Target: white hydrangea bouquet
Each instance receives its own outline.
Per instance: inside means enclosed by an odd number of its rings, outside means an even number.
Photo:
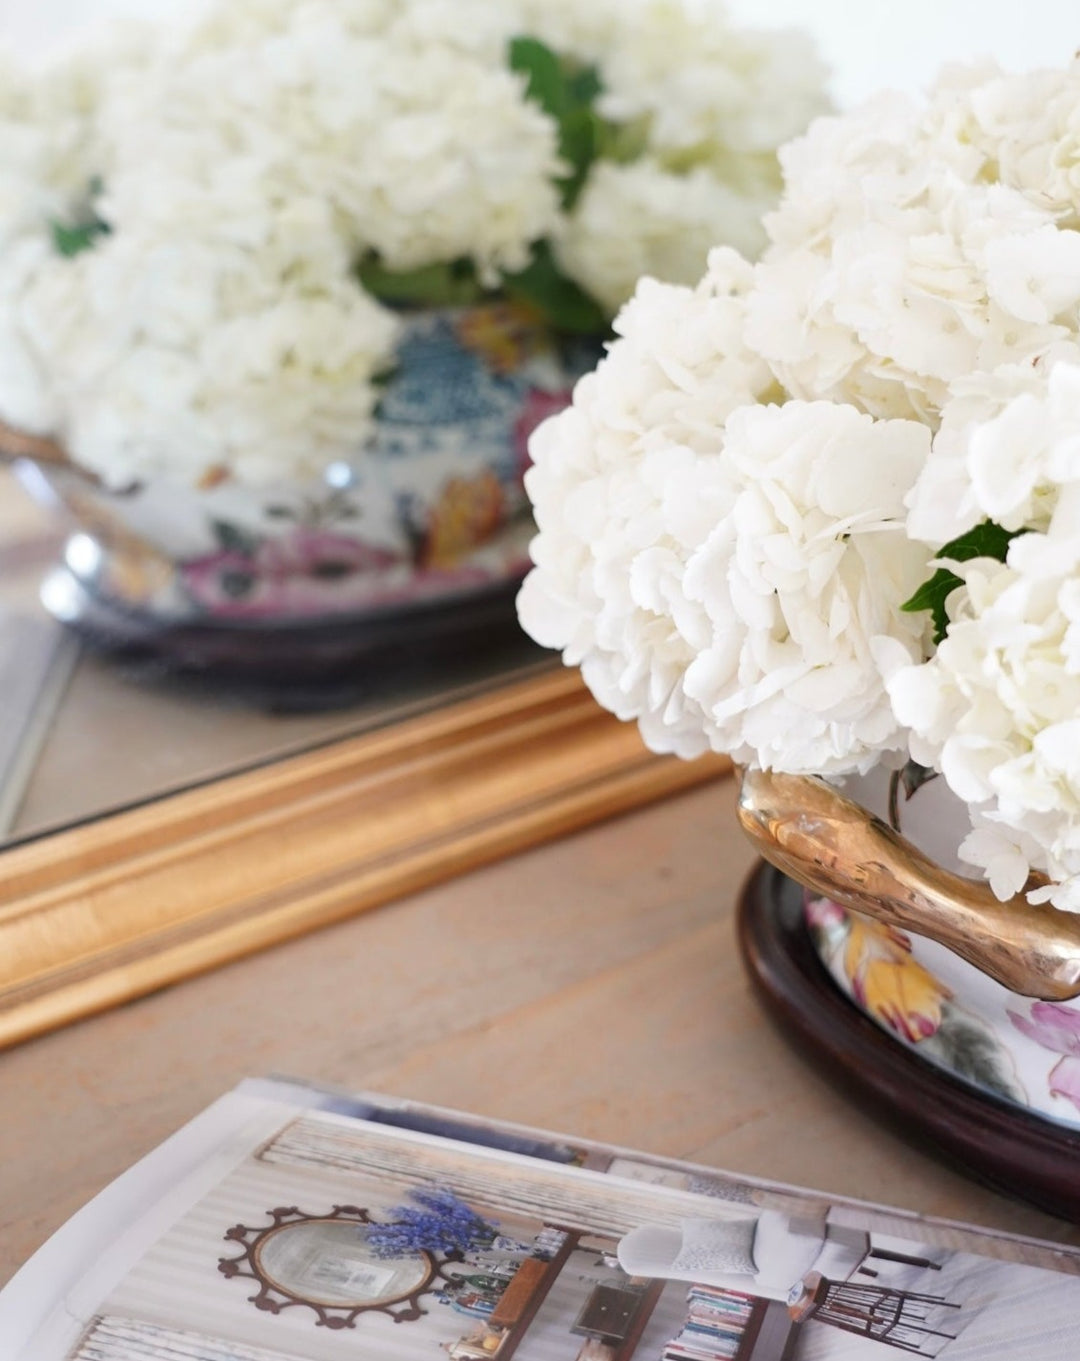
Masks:
[[[824,77],[810,45],[799,36],[736,31],[716,8],[670,0],[227,0],[185,30],[127,27],[42,72],[2,71],[0,91],[0,419],[21,431],[51,437],[78,463],[113,487],[162,476],[203,486],[225,477],[253,484],[312,474],[362,449],[376,412],[381,376],[393,364],[402,307],[460,306],[495,297],[520,303],[560,332],[602,333],[642,272],[685,283],[699,276],[709,246],[721,239],[752,253],[762,244],[760,217],[780,192],[776,148],[823,108]]]
[[[1012,76],[988,67],[948,71],[924,101],[886,95],[845,116],[824,118],[781,152],[785,194],[766,224],[770,244],[753,266],[731,248],[716,249],[696,289],[644,280],[616,323],[617,338],[597,371],[578,384],[573,406],[536,432],[527,486],[540,528],[518,610],[529,633],[579,667],[597,698],[624,719],[637,719],[650,747],[690,757],[712,747],[753,768],[836,778],[910,760],[941,775],[971,815],[962,857],[985,872],[1000,899],[1022,892],[1036,869],[1051,881],[1031,898],[1080,911],[1080,63],[1062,69]]]

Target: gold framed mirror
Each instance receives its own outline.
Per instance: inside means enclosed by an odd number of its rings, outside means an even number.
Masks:
[[[0,844],[0,1047],[14,1043],[375,906],[589,823],[713,778],[727,769],[722,761],[687,763],[650,756],[635,730],[599,710],[575,674],[530,653],[473,677],[419,689],[340,713],[295,715],[285,719],[201,702],[165,689],[133,684],[91,656],[78,661],[63,702],[43,683],[32,696],[37,732],[7,773],[14,837]],[[56,532],[7,495],[0,499],[7,523],[0,526],[0,605],[26,620]],[[62,683],[72,669],[61,656]]]
[[[33,628],[7,640],[24,663],[37,647],[42,666],[25,671],[23,689],[33,725],[16,720],[0,664],[0,1043],[9,1044],[360,911],[589,822],[718,776],[727,768],[721,760],[683,764],[648,756],[636,731],[599,712],[575,675],[525,654],[483,674],[459,673],[442,687],[380,697],[340,715],[294,714],[287,723],[223,720],[220,709],[177,702],[170,711],[167,742],[156,740],[160,690],[134,687]],[[1047,58],[1064,29],[1050,18],[1058,0],[1045,0],[1045,24],[1020,21],[1012,11],[984,15],[979,27],[950,28],[929,0],[879,21],[896,32],[851,25],[844,4],[786,0],[763,16],[751,0],[732,0],[735,16],[751,23],[800,23],[812,29],[836,75],[834,94],[841,107],[888,83],[914,89],[943,60],[998,50],[1027,65]],[[0,489],[0,625],[10,592],[31,592],[55,557],[59,535],[42,520],[28,530],[14,521],[26,511]],[[152,8],[143,0],[97,0],[81,15],[65,0],[8,5],[4,34],[27,51],[46,50],[79,18]],[[64,758],[65,733],[79,732],[78,760]],[[188,9],[182,0],[161,0],[158,11]]]

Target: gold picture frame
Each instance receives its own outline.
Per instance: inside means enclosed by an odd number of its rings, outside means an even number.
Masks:
[[[731,767],[719,756],[688,763],[647,753],[636,729],[600,709],[574,672],[554,669],[412,717],[0,851],[0,1047],[9,1046],[610,816],[717,778]]]

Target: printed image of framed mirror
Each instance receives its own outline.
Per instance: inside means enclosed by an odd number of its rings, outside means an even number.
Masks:
[[[420,1249],[389,1256],[371,1241],[371,1221],[366,1209],[353,1206],[335,1206],[329,1214],[307,1214],[295,1207],[270,1210],[268,1227],[233,1226],[224,1237],[244,1246],[240,1257],[220,1259],[218,1269],[227,1279],[254,1279],[261,1289],[250,1299],[256,1308],[276,1315],[289,1308],[306,1307],[315,1312],[318,1325],[337,1330],[352,1327],[360,1313],[383,1312],[399,1323],[422,1317],[421,1297],[444,1284],[442,1264],[458,1259],[454,1252],[436,1255]]]

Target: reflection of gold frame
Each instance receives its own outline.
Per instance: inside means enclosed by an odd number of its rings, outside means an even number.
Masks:
[[[16,1042],[388,901],[589,823],[717,777],[730,767],[720,757],[687,763],[647,754],[636,730],[598,709],[574,672],[555,670],[413,718],[109,816],[0,853],[0,1046]]]

